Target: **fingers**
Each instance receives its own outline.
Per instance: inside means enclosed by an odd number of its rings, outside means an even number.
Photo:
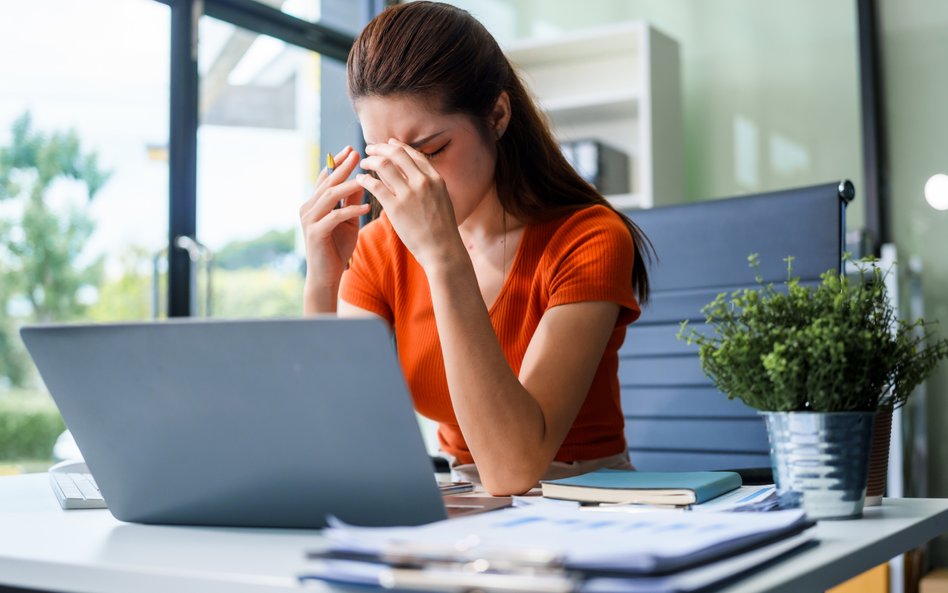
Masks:
[[[359,204],[357,205],[352,205],[341,208],[334,209],[322,219],[333,227],[366,214],[369,210],[369,204]]]
[[[393,139],[387,143],[370,145],[366,147],[367,158],[363,160],[361,164],[364,169],[376,172],[385,186],[395,195],[407,195],[414,189],[425,187],[431,179],[439,176],[425,156],[408,145]]]
[[[393,138],[388,141],[388,145],[398,148],[398,153],[408,156],[419,171],[428,176],[438,175],[437,171],[433,167],[427,156],[409,145]]]
[[[377,155],[375,156],[370,156],[362,160],[361,167],[366,170],[375,172],[381,182],[395,195],[406,195],[409,191],[409,186],[406,177],[409,175],[417,176],[419,173],[415,167],[411,167],[416,170],[407,173],[403,170],[404,162],[396,164],[394,155]],[[409,164],[412,163],[403,152],[402,155]]]
[[[424,169],[409,155],[408,150],[415,151],[428,166],[427,159],[408,145],[392,139],[386,143],[366,146],[367,160],[376,163],[375,159],[388,159],[400,170],[404,177],[410,183],[418,181],[419,176],[424,175],[433,171],[429,166]]]
[[[356,175],[355,180],[363,188],[371,193],[381,204],[383,208],[387,208],[390,203],[396,198],[393,192],[380,180],[375,178],[370,175],[361,173]]]
[[[323,237],[331,235],[337,227],[348,222],[354,222],[358,227],[358,223],[356,219],[368,213],[370,208],[368,204],[358,204],[335,209],[315,220],[308,223],[303,226],[304,236],[308,237],[312,236]]]
[[[357,165],[359,160],[359,155],[351,146],[347,146],[333,158],[336,166],[331,174],[326,167],[322,168],[317,178],[317,192],[325,186],[339,183],[348,178]]]
[[[347,198],[349,192],[357,192],[359,185],[353,181],[348,181],[326,189],[321,187],[317,188],[313,195],[300,206],[300,218],[304,220],[308,220],[313,217],[317,211],[320,217],[333,207],[325,208],[325,204],[332,204],[334,198],[337,205],[341,199]]]
[[[347,193],[335,204],[334,208],[343,208],[355,205],[362,205],[364,193],[364,188],[361,187],[355,179],[354,179],[349,182],[357,185],[357,189]]]
[[[355,180],[349,180],[321,191],[318,191],[306,202],[300,207],[300,217],[304,223],[322,218],[342,201],[349,205],[353,197],[362,195],[362,186]]]

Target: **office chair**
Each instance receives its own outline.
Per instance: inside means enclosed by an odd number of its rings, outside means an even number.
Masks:
[[[655,471],[740,470],[747,484],[771,482],[768,438],[763,419],[750,407],[717,391],[702,371],[696,347],[676,338],[682,319],[699,332],[707,328],[701,309],[718,294],[755,285],[753,271],[748,264],[748,254],[759,253],[761,274],[766,282],[781,283],[787,278],[786,256],[793,256],[793,271],[804,285],[818,283],[820,274],[831,269],[840,271],[845,239],[845,206],[855,196],[852,182],[841,182],[753,195],[626,212],[651,240],[658,258],[650,267],[651,297],[639,320],[630,326],[619,356],[619,374],[631,461],[638,469]]]

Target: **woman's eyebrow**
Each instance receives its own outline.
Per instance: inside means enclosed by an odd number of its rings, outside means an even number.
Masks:
[[[420,139],[407,143],[413,148],[417,150],[418,149],[438,136],[446,131],[445,129]]]

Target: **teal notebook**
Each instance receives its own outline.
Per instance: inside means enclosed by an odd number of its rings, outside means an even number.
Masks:
[[[573,477],[541,482],[542,494],[548,498],[598,503],[629,503],[671,505],[699,504],[740,487],[742,483],[740,475],[734,472],[718,471],[672,472],[651,472],[603,469]]]

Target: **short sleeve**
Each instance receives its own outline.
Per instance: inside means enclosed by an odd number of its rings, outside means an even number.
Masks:
[[[360,231],[356,246],[348,268],[343,274],[338,297],[347,303],[374,313],[387,320],[391,326],[394,322],[391,284],[392,268],[390,264],[391,250],[387,248],[394,233],[389,222],[384,216],[371,222]]]
[[[632,284],[632,271],[634,263],[634,243],[629,230],[617,213],[603,206],[594,206],[577,212],[564,222],[551,239],[547,252],[550,273],[548,307],[578,302],[595,301],[616,302],[622,308],[616,326],[628,325],[640,316],[640,308],[635,296]]]

